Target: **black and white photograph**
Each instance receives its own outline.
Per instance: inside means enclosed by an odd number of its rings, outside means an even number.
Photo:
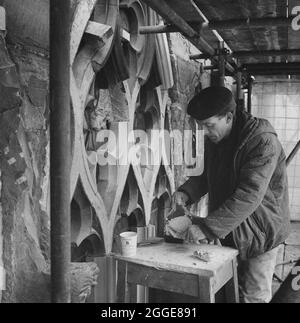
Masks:
[[[93,314],[97,320],[112,319],[200,319],[205,303],[258,304],[300,303],[300,0],[0,0],[0,304],[73,303],[94,304],[90,310],[80,309],[80,315]]]

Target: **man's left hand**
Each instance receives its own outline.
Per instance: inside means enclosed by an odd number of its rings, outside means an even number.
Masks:
[[[198,225],[191,225],[189,229],[189,241],[193,243],[200,244],[208,244],[209,242],[208,238],[205,235]]]

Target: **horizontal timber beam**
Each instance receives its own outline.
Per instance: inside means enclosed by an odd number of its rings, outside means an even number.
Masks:
[[[203,25],[203,29],[231,29],[236,28],[241,29],[250,27],[253,28],[276,27],[291,27],[292,23],[292,21],[294,17],[268,17],[270,18],[238,19],[229,20],[221,21],[210,21],[207,25]]]
[[[217,55],[215,54],[212,56],[205,54],[197,54],[195,55],[190,55],[190,59],[192,60],[203,59],[210,59],[214,57],[215,56]]]
[[[295,62],[293,63],[267,63],[249,64],[245,64],[243,65],[243,69],[249,72],[250,74],[255,75],[300,75],[300,62]]]
[[[182,32],[185,36],[190,37],[197,37],[198,35],[197,31],[192,28],[188,23],[169,6],[165,1],[159,0],[143,0],[146,4],[158,13],[165,19],[170,22],[178,28],[178,32]]]
[[[300,75],[300,69],[296,70],[260,70],[254,71],[250,70],[249,72],[251,75],[258,76],[283,76],[294,75],[292,76]]]
[[[240,51],[232,53],[232,56],[236,58],[253,57],[259,57],[278,56],[287,56],[300,55],[300,49],[286,49],[284,50],[271,50],[251,51]]]
[[[209,43],[200,36],[198,29],[195,29],[189,24],[178,14],[164,1],[160,0],[143,0],[146,4],[154,10],[163,18],[170,24],[176,28],[176,32],[180,32],[198,49],[205,54],[211,56],[215,55],[215,51],[213,47],[209,45]],[[236,72],[233,66],[227,63],[225,68],[231,73]],[[140,28],[140,32],[145,34],[145,30],[143,31],[144,27]],[[154,26],[160,28],[162,26]]]
[[[235,71],[233,67],[237,63],[230,57],[229,56],[229,60],[224,60],[224,56],[223,55],[219,55],[218,60],[218,66],[221,66],[220,63],[222,60],[225,65],[225,73],[227,69],[230,73],[234,73]],[[189,4],[193,8],[195,13],[197,13],[199,21],[204,21],[203,23],[209,24],[208,23],[210,22],[200,9],[198,5],[196,4],[194,0],[188,0]],[[219,47],[218,49],[222,48],[222,49],[231,53],[232,51],[231,49],[222,37],[216,30],[212,30],[212,32],[218,41]],[[201,30],[196,26],[193,27],[198,31],[199,31],[199,36],[201,36]]]
[[[154,26],[143,26],[139,28],[140,35],[141,34],[152,34],[169,33],[175,33],[180,32],[179,28],[177,26],[173,25],[158,25]]]
[[[296,68],[300,68],[300,62],[295,62],[291,63],[266,63],[248,64],[244,64],[244,68],[245,67],[249,69],[259,69],[266,68],[273,69],[271,68],[280,69],[287,69]]]
[[[243,51],[233,52],[231,55],[232,57],[237,58],[258,57],[279,56],[292,56],[299,55],[300,57],[300,49],[286,49],[282,50],[271,50],[251,51]],[[208,59],[212,58],[212,57],[206,54],[198,54],[194,55],[190,55],[190,59],[195,59],[193,60],[200,59]]]
[[[218,30],[231,29],[238,28],[236,29],[254,28],[277,27],[291,27],[294,16],[289,17],[260,18],[250,19],[241,19],[218,21],[213,21],[200,23],[194,21],[189,23],[189,26],[198,30],[204,31],[207,30]],[[181,28],[175,24],[174,25],[145,26],[140,28],[140,33],[143,34],[166,33],[180,32]],[[147,2],[152,0],[143,0]]]

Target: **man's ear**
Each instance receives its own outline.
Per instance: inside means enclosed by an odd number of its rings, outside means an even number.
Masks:
[[[233,113],[232,112],[228,112],[227,115],[227,123],[230,123],[233,119]]]

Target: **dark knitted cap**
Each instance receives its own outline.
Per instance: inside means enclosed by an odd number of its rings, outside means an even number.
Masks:
[[[224,87],[217,86],[215,87],[209,87],[204,89],[191,100],[188,106],[187,113],[193,118],[201,121],[210,118],[219,114],[226,108],[230,109],[236,107],[236,103],[232,93],[230,90]]]

